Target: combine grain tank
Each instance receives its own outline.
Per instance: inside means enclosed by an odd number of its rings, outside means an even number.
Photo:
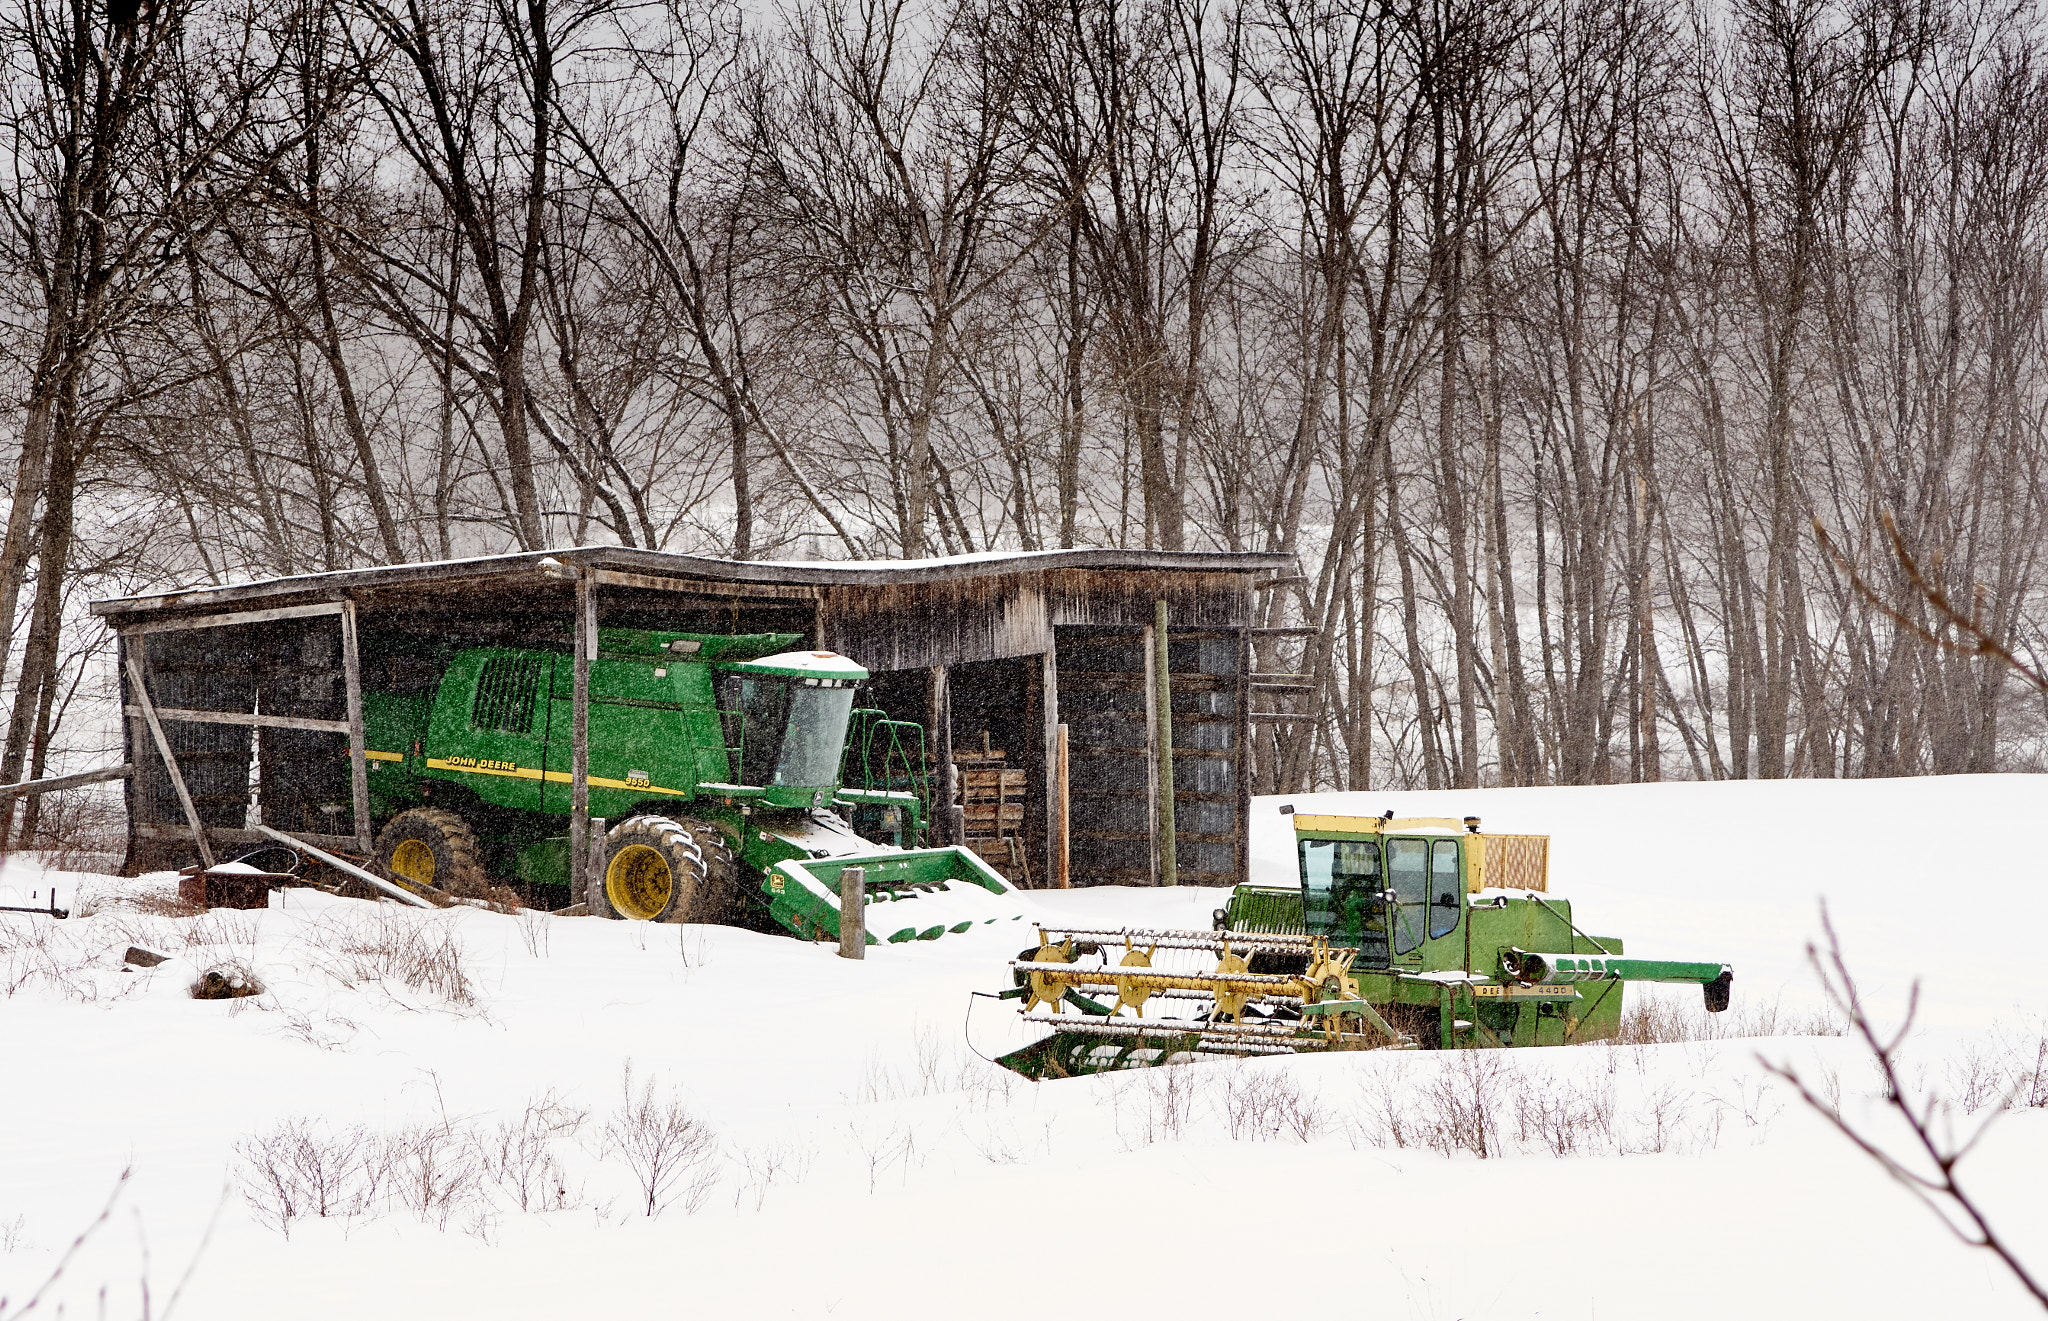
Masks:
[[[1547,836],[1483,835],[1478,818],[1383,818],[1294,814],[1298,887],[1239,885],[1209,931],[1039,928],[1037,945],[1012,963],[1014,985],[1001,998],[1020,1000],[1023,1020],[1047,1035],[998,1061],[1029,1078],[1050,1078],[1206,1058],[1342,1050],[1564,1045],[1613,1037],[1620,1027],[1625,982],[1700,984],[1708,1012],[1726,1010],[1733,977],[1727,964],[1630,959],[1618,937],[1589,934],[1576,919],[1569,901],[1548,893]]]

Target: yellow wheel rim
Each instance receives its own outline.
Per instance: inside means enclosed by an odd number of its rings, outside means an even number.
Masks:
[[[432,849],[424,842],[414,839],[407,839],[399,843],[393,852],[389,868],[398,876],[424,886],[432,886],[434,882],[435,861]]]
[[[655,920],[667,906],[674,892],[674,878],[666,858],[655,848],[635,844],[621,849],[609,860],[605,876],[606,895],[615,910],[623,917],[636,920]]]

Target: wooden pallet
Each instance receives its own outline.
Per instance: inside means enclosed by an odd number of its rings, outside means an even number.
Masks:
[[[955,753],[955,761],[964,821],[963,842],[1009,880],[1027,888],[1033,883],[1023,838],[1028,772],[1007,767],[1006,752],[985,746],[979,750]]]

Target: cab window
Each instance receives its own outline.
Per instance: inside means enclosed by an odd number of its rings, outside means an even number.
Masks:
[[[1386,857],[1388,878],[1393,895],[1393,950],[1395,954],[1410,953],[1421,945],[1426,928],[1430,871],[1430,841],[1419,839],[1395,839],[1387,841]]]
[[[1457,927],[1461,911],[1459,893],[1461,882],[1457,839],[1434,841],[1431,846],[1431,892],[1429,912],[1429,934],[1432,939],[1450,935]]]
[[[1328,935],[1334,943],[1360,950],[1355,967],[1386,967],[1388,962],[1388,941],[1382,893],[1380,849],[1375,841],[1341,841],[1306,839],[1299,844],[1303,890],[1305,929],[1311,934]]]

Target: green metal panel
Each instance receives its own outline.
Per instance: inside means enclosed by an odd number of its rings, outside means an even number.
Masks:
[[[1226,909],[1225,930],[1250,934],[1278,934],[1299,935],[1305,933],[1301,889],[1294,887],[1270,887],[1245,884],[1235,888]]]
[[[589,747],[590,809],[591,815],[618,819],[647,804],[693,802],[698,783],[723,781],[727,773],[726,751],[713,697],[712,666],[694,661],[658,659],[607,659],[602,655],[591,663]],[[566,815],[571,799],[574,658],[554,657],[546,787],[541,810]]]
[[[480,648],[462,651],[452,659],[434,705],[425,742],[425,776],[461,783],[490,805],[528,811],[540,808],[547,709],[547,680],[552,658],[548,653],[500,648]],[[522,729],[482,728],[476,722],[479,681],[485,677],[504,680],[513,672],[534,675],[535,692]],[[509,702],[500,704],[501,710],[522,704]]]
[[[364,691],[363,700],[366,752],[368,756],[368,780],[374,816],[382,817],[417,798],[419,776],[424,767],[423,745],[432,704],[429,698]]]

